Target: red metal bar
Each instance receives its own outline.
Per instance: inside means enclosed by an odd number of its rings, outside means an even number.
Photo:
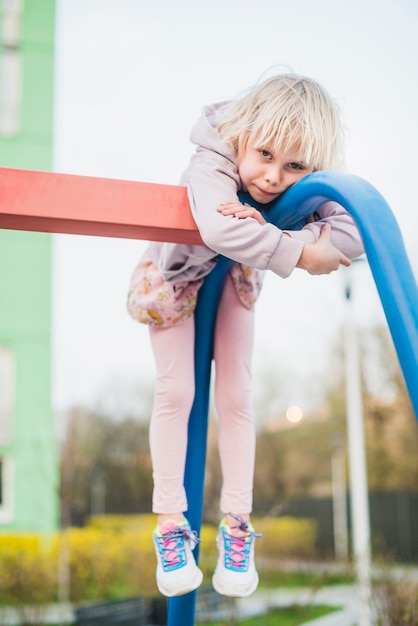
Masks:
[[[185,187],[84,176],[16,169],[0,168],[0,228],[31,231],[89,235],[195,244],[203,244],[191,213]]]

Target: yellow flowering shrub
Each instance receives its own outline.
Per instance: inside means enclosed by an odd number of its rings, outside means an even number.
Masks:
[[[256,531],[262,534],[262,538],[257,542],[256,549],[258,555],[271,558],[279,557],[298,558],[308,558],[314,556],[315,550],[317,531],[317,526],[315,521],[311,519],[284,517],[275,518],[266,518],[254,519],[253,522]]]
[[[36,535],[10,534],[4,535],[0,534],[0,603],[15,606],[23,603],[37,605],[53,601],[55,597],[57,581],[57,569],[50,551],[50,545],[42,536]]]
[[[33,605],[55,601],[58,594],[58,565],[60,556],[68,559],[70,591],[70,600],[75,603],[90,600],[102,600],[133,595],[155,595],[157,591],[155,580],[156,561],[152,537],[156,517],[148,516],[99,516],[91,519],[89,526],[82,528],[71,528],[48,539],[39,535],[0,534],[0,603],[18,606],[29,603]],[[315,553],[316,526],[313,520],[282,517],[255,519],[254,526],[264,537],[255,544],[258,556],[307,558]],[[205,581],[209,582],[216,564],[217,554],[216,543],[217,527],[203,526],[201,530],[201,542],[199,548],[199,562],[205,576]]]
[[[199,548],[199,566],[204,574],[205,582],[209,584],[215,568],[218,555],[216,544],[217,528],[213,526],[202,525],[200,536],[201,541]]]
[[[125,572],[127,576],[127,582],[133,594],[138,594],[148,596],[156,595],[158,593],[155,580],[156,560],[152,538],[152,532],[155,522],[151,529],[143,530],[129,530],[120,534],[121,547],[126,555],[126,567]]]
[[[69,561],[70,596],[73,601],[77,602],[82,600],[108,597],[113,587],[124,576],[128,557],[123,545],[120,534],[109,530],[100,530],[92,528],[72,528],[56,536],[53,547],[56,563],[60,554],[68,555]]]
[[[39,551],[40,547],[43,542],[43,538],[38,534],[24,534],[0,533],[0,553],[21,551],[20,550],[36,553]]]

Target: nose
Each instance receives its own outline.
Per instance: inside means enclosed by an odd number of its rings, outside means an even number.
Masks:
[[[292,172],[287,171],[285,168],[275,167],[271,166],[265,173],[265,180],[268,185],[275,191],[280,191],[280,194],[294,184],[299,177]]]
[[[277,166],[271,165],[267,168],[265,172],[265,179],[267,183],[273,186],[278,185],[279,185],[281,181],[282,177],[281,170]]]

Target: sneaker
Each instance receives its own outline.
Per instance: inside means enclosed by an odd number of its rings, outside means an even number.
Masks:
[[[251,524],[240,517],[233,515],[237,522],[235,526],[228,526],[225,519],[220,523],[217,538],[217,543],[219,554],[218,561],[212,581],[214,589],[220,594],[233,597],[242,597],[247,596],[254,592],[258,585],[259,578],[254,561],[254,540],[262,535],[256,533]]]
[[[196,564],[192,551],[199,542],[196,532],[192,532],[187,522],[177,523],[172,520],[168,520],[154,531],[153,537],[157,560],[156,580],[159,591],[167,597],[178,596],[191,592],[201,585],[203,574]]]

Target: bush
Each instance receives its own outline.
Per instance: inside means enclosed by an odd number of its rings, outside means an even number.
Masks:
[[[262,533],[262,538],[257,542],[256,549],[258,555],[268,558],[312,558],[315,554],[315,550],[317,527],[316,522],[310,519],[285,517],[277,518],[262,518],[253,520],[256,531]]]
[[[31,535],[0,535],[0,600],[2,604],[17,605],[24,599],[27,604],[41,604],[53,600],[57,582],[55,562],[51,556],[49,545],[45,545],[42,537]]]
[[[30,604],[38,606],[56,600],[58,583],[57,576],[60,557],[68,560],[69,584],[69,600],[76,603],[87,601],[114,599],[131,595],[151,596],[156,594],[155,572],[156,562],[152,538],[155,516],[100,516],[92,518],[88,527],[82,529],[72,528],[58,534],[48,541],[37,535],[0,535],[0,602],[17,607]],[[310,557],[314,551],[316,527],[313,521],[282,517],[277,519],[261,519],[255,521],[255,528],[263,534],[263,539],[257,542],[256,551],[259,556],[272,557]],[[200,562],[206,581],[210,581],[217,559],[216,539],[217,527],[203,526],[201,531]]]
[[[377,618],[377,626],[418,626],[418,582],[407,579],[403,580],[388,580],[375,586],[374,592]]]
[[[120,534],[110,531],[100,531],[93,528],[78,529],[73,528],[56,536],[53,547],[54,556],[57,564],[60,552],[64,555],[69,554],[69,565],[70,599],[74,602],[108,597],[113,585],[124,575],[124,569],[126,565],[127,554],[118,538]]]
[[[44,605],[54,600],[57,584],[56,567],[49,548],[48,544],[45,545],[42,537],[34,535],[0,535],[0,603],[15,608],[18,615],[20,623],[24,625],[29,624],[35,625],[43,623]]]
[[[203,525],[201,531],[200,536],[201,542],[199,545],[199,566],[204,575],[204,581],[209,584],[211,580],[216,564],[218,554],[216,544],[217,528],[213,526],[209,526]]]
[[[91,530],[107,537],[107,541],[117,547],[122,566],[122,570],[119,574],[107,588],[107,596],[113,592],[148,596],[156,594],[155,571],[156,565],[154,548],[152,538],[152,533],[155,527],[155,515],[110,515],[94,516],[89,519],[89,527],[83,531]]]

